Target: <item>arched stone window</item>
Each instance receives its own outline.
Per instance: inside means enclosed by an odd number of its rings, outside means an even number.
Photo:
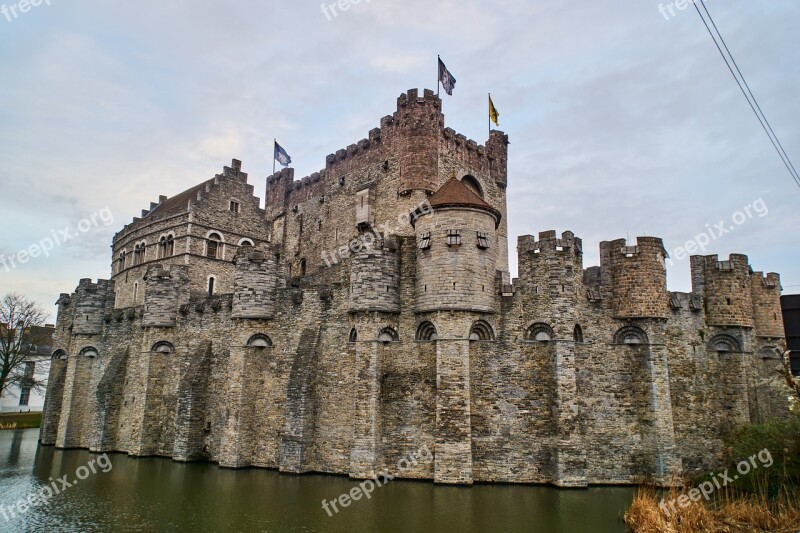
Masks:
[[[160,341],[153,345],[151,352],[155,353],[159,353],[165,355],[171,355],[174,351],[174,346],[170,343],[166,341]]]
[[[626,326],[617,331],[614,337],[614,344],[632,345],[649,344],[648,338],[645,332],[641,329],[635,326]]]
[[[264,334],[259,333],[252,336],[247,342],[247,346],[250,347],[262,349],[274,346],[270,337]]]
[[[300,271],[300,275],[301,277],[306,275],[307,271],[307,263],[305,258],[302,258],[299,263]]]
[[[384,327],[380,332],[378,337],[378,341],[385,343],[395,342],[399,341],[399,337],[397,333],[393,328],[389,327]]]
[[[159,239],[158,258],[165,258],[170,257],[174,255],[174,237],[171,233],[170,235],[163,236]]]
[[[766,346],[759,351],[759,355],[762,360],[770,360],[772,359],[783,360],[783,354],[779,348],[772,346]]]
[[[429,321],[424,321],[418,326],[416,334],[416,341],[433,341],[438,340],[438,335],[435,327],[433,323]]]
[[[714,351],[719,353],[738,352],[742,351],[739,341],[735,338],[729,335],[724,334],[720,334],[713,337],[709,340],[708,347],[708,351]]]
[[[552,341],[555,337],[553,329],[549,325],[542,323],[535,323],[528,328],[525,336],[525,340],[532,341],[547,342]]]
[[[575,342],[578,343],[583,343],[584,339],[582,327],[578,324],[576,324],[573,333],[573,337]]]
[[[90,346],[84,348],[79,352],[79,356],[93,358],[98,357],[98,352],[96,348]]]
[[[51,360],[65,360],[67,359],[67,355],[65,351],[61,349],[59,349],[52,353]]]
[[[474,176],[470,175],[465,175],[460,181],[469,189],[480,197],[484,199],[484,194],[483,189],[478,180]]]
[[[356,328],[352,328],[349,335],[349,343],[353,343],[357,342],[358,336]]]
[[[238,244],[240,247],[243,246],[249,246],[254,247],[254,244],[252,240],[245,238],[244,238],[240,240]]]
[[[134,266],[137,265],[141,264],[142,260],[142,255],[141,250],[139,244],[136,244],[134,248],[134,260],[133,262]]]
[[[207,237],[206,242],[206,257],[214,259],[223,259],[223,240],[221,235],[216,232],[210,232]]]
[[[472,325],[470,332],[469,339],[472,341],[490,341],[495,340],[495,338],[492,326],[487,321],[479,320]]]
[[[124,271],[125,265],[126,252],[127,251],[123,250],[119,252],[118,259],[118,272]]]

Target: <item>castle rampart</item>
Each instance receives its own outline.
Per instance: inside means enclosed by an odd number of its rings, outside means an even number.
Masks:
[[[692,293],[667,291],[664,242],[655,236],[600,242],[600,266],[583,267],[583,241],[571,232],[544,231],[518,238],[519,280],[509,281],[507,232],[508,136],[493,130],[483,146],[445,127],[441,100],[428,90],[403,93],[394,112],[364,139],[326,157],[324,170],[295,182],[292,168],[268,177],[264,210],[236,159],[218,175],[173,197],[161,197],[114,238],[111,280],[81,280],[73,293],[61,295],[41,438],[43,444],[168,457],[180,461],[207,460],[229,468],[256,466],[294,473],[321,472],[369,478],[426,445],[434,453],[434,462],[410,467],[404,477],[460,484],[483,482],[548,483],[568,487],[650,481],[667,486],[677,473],[713,469],[722,435],[731,425],[785,416],[789,405],[775,371],[784,342],[779,323],[780,277],[753,273],[744,255],[692,257]]]

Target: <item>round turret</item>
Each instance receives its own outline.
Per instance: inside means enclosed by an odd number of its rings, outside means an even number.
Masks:
[[[496,232],[501,214],[454,177],[430,198],[431,211],[415,221],[417,248],[416,311],[459,310],[489,312],[494,310],[495,302],[496,258],[498,251],[496,247]]]

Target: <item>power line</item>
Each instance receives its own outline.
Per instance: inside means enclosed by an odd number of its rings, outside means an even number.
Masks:
[[[701,4],[719,37],[723,45],[734,65],[741,78],[742,81],[768,127],[783,154],[794,172],[794,176],[799,176],[789,157],[762,110],[750,88],[750,87],[728,47],[721,33],[718,29],[703,0],[701,0]]]
[[[800,187],[800,176],[797,172],[774,131],[768,121],[756,99],[734,59],[715,23],[705,5],[703,0],[699,0],[702,6],[718,35],[720,40],[728,53],[731,61],[729,61],[712,30],[705,18],[698,7],[696,2],[693,2],[694,6],[719,52],[740,89],[776,151],[792,177],[796,184]],[[732,61],[735,66],[737,71],[741,77],[740,81],[731,65]]]

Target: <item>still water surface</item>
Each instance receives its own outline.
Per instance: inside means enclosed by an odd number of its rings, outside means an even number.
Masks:
[[[542,486],[478,485],[471,487],[442,487],[428,482],[394,481],[373,491],[371,499],[360,499],[330,518],[322,508],[321,500],[333,500],[359,484],[344,477],[320,475],[291,476],[264,469],[226,470],[210,464],[183,464],[160,458],[134,459],[122,454],[110,454],[111,468],[107,473],[97,472],[50,499],[48,503],[7,521],[0,513],[0,531],[71,532],[97,531],[134,532],[189,531],[193,532],[240,531],[454,532],[614,533],[627,531],[620,518],[633,497],[633,488],[597,488],[569,491]],[[0,504],[8,506],[66,474],[70,482],[76,479],[77,470],[99,456],[80,450],[61,451],[37,445],[38,430],[0,431]]]

